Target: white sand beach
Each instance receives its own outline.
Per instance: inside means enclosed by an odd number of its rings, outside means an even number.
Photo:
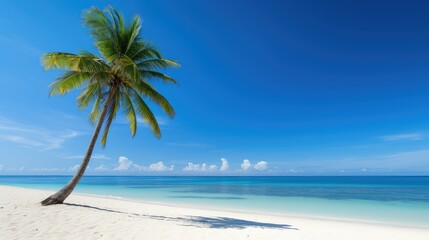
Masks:
[[[53,192],[50,191],[20,188],[16,187],[0,186],[0,238],[9,240],[18,239],[148,239],[160,240],[181,239],[194,240],[211,239],[215,240],[228,239],[234,240],[247,239],[265,239],[274,240],[278,239],[357,240],[397,240],[401,239],[410,240],[429,239],[429,229],[400,227],[379,224],[363,223],[326,219],[326,220],[232,212],[156,204],[74,194],[68,198],[66,204],[44,207],[40,205],[39,201]]]

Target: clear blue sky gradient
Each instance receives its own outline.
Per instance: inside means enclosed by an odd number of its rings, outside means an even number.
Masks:
[[[92,127],[86,117],[87,111],[78,110],[75,99],[78,92],[63,96],[48,97],[48,86],[61,71],[44,72],[40,63],[41,54],[52,51],[77,52],[81,50],[96,51],[86,29],[82,25],[81,16],[83,11],[94,5],[103,8],[111,4],[129,19],[137,14],[143,18],[143,37],[155,44],[165,57],[178,60],[183,68],[167,71],[181,83],[178,87],[159,84],[155,86],[171,101],[177,112],[177,118],[170,120],[153,106],[161,121],[163,137],[159,140],[154,137],[142,123],[134,140],[120,115],[113,126],[105,150],[98,143],[88,174],[239,175],[429,175],[429,3],[425,1],[238,1],[168,1],[162,0],[140,1],[1,1],[0,32],[0,77],[2,85],[0,89],[0,174],[73,174],[71,167],[80,163],[92,132]],[[150,164],[161,162],[168,168],[174,165],[174,171],[150,171]],[[218,165],[217,171],[201,171],[202,163]],[[117,171],[119,156],[126,156],[124,171]],[[183,171],[189,162],[200,165],[197,171]],[[229,162],[229,170],[220,171],[221,157]],[[253,167],[259,161],[267,162],[266,169],[258,170]],[[240,167],[245,158],[252,164],[246,171]]]

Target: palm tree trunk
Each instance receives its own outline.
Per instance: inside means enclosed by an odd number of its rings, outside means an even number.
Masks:
[[[69,196],[82,177],[89,163],[93,150],[99,134],[110,105],[112,104],[112,101],[117,89],[116,87],[112,87],[109,94],[108,98],[106,101],[94,132],[83,160],[78,170],[71,180],[59,191],[41,202],[42,205],[44,206],[56,204],[62,204],[65,199]]]

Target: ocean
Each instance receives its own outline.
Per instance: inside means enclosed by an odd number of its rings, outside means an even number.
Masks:
[[[235,211],[250,211],[268,214],[295,215],[306,217],[332,218],[357,221],[374,222],[406,226],[411,226],[429,228],[429,176],[410,176],[398,177],[390,176],[292,177],[287,176],[271,177],[239,177],[213,176],[207,177],[161,176],[85,176],[75,190],[76,193],[88,194],[142,201],[178,205],[189,205],[200,207],[218,208]],[[5,185],[31,188],[55,190],[59,189],[69,180],[71,176],[0,176],[0,184]]]

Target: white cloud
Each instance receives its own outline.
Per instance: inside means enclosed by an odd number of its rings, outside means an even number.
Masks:
[[[201,164],[195,164],[191,162],[188,162],[187,166],[181,170],[186,171],[202,171],[202,166],[199,165]],[[204,164],[203,164],[204,166],[206,165]]]
[[[106,171],[110,169],[106,166],[107,165],[102,164],[100,165],[93,170],[96,171]]]
[[[173,171],[174,169],[174,165],[172,165],[169,167],[168,167],[162,162],[157,162],[159,163],[154,163],[149,166],[148,170],[151,171],[155,171],[159,172],[166,171]]]
[[[260,170],[261,171],[266,169],[267,167],[267,162],[263,161],[261,161],[257,163],[254,165],[254,167],[256,170]]]
[[[164,164],[163,162],[159,162],[151,164],[149,167],[142,166],[135,163],[127,158],[123,156],[121,156],[118,161],[118,166],[112,170],[117,171],[145,171],[156,172],[169,171],[173,171],[174,169],[174,165],[169,166],[169,167]]]
[[[191,162],[188,162],[187,166],[181,170],[191,172],[191,171],[196,172],[203,172],[210,171],[212,172],[217,170],[218,168],[217,166],[213,164],[211,165],[210,166],[205,163],[199,164],[195,164]]]
[[[3,170],[4,166],[3,168],[3,165],[0,165],[0,170]]]
[[[117,171],[145,171],[154,172],[173,171],[174,169],[174,165],[168,166],[167,166],[162,162],[154,163],[150,165],[147,167],[140,165],[136,164],[132,161],[127,158],[123,156],[119,158],[117,167],[112,170]],[[94,169],[94,171],[107,171],[111,170],[106,165],[102,164],[101,165]]]
[[[423,134],[419,133],[408,133],[410,134],[405,134],[389,135],[377,137],[383,141],[411,141],[422,140],[424,136]]]
[[[224,158],[221,158],[222,163],[220,169],[220,171],[227,171],[229,169],[229,165],[228,161]]]
[[[118,162],[118,166],[113,170],[118,171],[125,171],[130,169],[133,164],[133,161],[132,161],[127,158],[123,156],[121,156],[120,158],[119,156]]]
[[[75,165],[69,168],[69,171],[77,171],[79,169],[80,165],[81,164],[76,164],[78,165]]]
[[[218,170],[218,166],[214,165],[215,164],[207,165],[206,163],[198,164],[192,162],[188,162],[188,165],[182,169],[182,171],[187,172],[213,172]],[[228,170],[229,166],[228,162],[225,158],[221,158],[222,164],[221,168],[220,166],[220,171],[224,171]]]
[[[247,169],[251,168],[252,165],[248,159],[244,159],[242,164],[241,165],[241,169],[244,170],[249,170]]]

